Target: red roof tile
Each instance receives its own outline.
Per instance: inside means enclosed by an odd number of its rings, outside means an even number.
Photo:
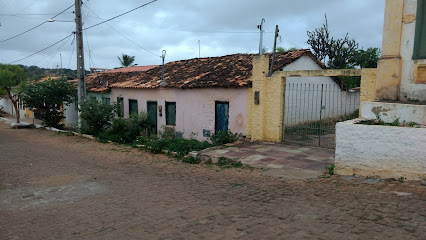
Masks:
[[[229,88],[234,87],[250,87],[252,83],[251,81],[252,73],[252,62],[255,54],[235,54],[220,57],[200,58],[171,62],[165,65],[165,84],[161,87],[170,88],[196,88],[219,87]],[[118,82],[111,85],[111,87],[122,88],[160,88],[161,76],[161,66],[148,71],[125,76],[113,76],[115,77],[128,80]],[[280,69],[305,55],[310,57],[315,61],[323,68],[326,66],[318,60],[308,49],[300,49],[276,54],[276,58],[274,71]],[[271,64],[272,54],[269,54]],[[341,84],[340,80],[336,79],[339,84]]]
[[[199,58],[177,61],[172,62],[165,64],[165,84],[161,86],[165,88],[206,88],[217,87],[228,88],[251,87],[252,67],[253,58],[256,54],[234,54],[220,57]],[[108,71],[87,77],[87,87],[88,91],[106,91],[98,87],[99,83],[104,83],[100,86],[106,87],[125,88],[158,88],[160,87],[162,67],[158,66],[145,71],[129,72],[112,72]],[[309,56],[323,68],[326,67],[307,49],[302,49],[281,53],[276,53],[276,57],[274,71],[278,70],[304,56]],[[335,81],[342,87],[340,79],[336,78]],[[272,59],[272,54],[270,54],[270,64]],[[108,86],[106,86],[105,82],[108,82]]]
[[[150,65],[148,66],[135,66],[115,69],[107,71],[89,74],[86,77],[86,87],[87,91],[96,92],[106,92],[110,91],[110,85],[119,81],[122,81],[122,78],[115,78],[110,76],[112,76],[124,74],[132,72],[142,72],[156,67],[159,65]],[[71,81],[77,81],[77,79]]]

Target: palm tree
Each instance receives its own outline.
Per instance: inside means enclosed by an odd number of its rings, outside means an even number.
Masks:
[[[135,56],[131,56],[124,54],[122,54],[122,58],[118,57],[119,60],[121,65],[123,66],[121,67],[128,67],[132,65],[135,60]]]

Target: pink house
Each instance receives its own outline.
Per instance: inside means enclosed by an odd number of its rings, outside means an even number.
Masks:
[[[253,99],[247,99],[247,91],[251,86],[253,54],[236,54],[219,57],[199,58],[172,62],[165,64],[164,80],[162,80],[162,66],[156,67],[143,72],[124,73],[115,75],[115,83],[110,85],[111,89],[111,101],[117,101],[121,103],[124,117],[128,117],[132,113],[149,112],[151,118],[156,124],[155,131],[164,131],[165,128],[172,129],[180,136],[187,138],[192,137],[203,141],[212,134],[218,131],[229,131],[246,135],[246,112],[247,101],[253,101]],[[294,63],[305,70],[306,61],[319,68],[321,64],[309,50],[304,49],[281,53],[277,53],[274,70],[281,69]]]

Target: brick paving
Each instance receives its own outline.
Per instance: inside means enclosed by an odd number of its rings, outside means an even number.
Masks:
[[[103,144],[83,138],[34,129],[10,129],[7,125],[0,123],[0,239],[426,239],[426,188],[417,182],[382,181],[376,184],[361,178],[335,177],[326,179],[292,180],[261,175],[261,170],[238,169],[224,170],[210,165],[186,165],[162,155],[152,155],[142,151],[111,144]]]

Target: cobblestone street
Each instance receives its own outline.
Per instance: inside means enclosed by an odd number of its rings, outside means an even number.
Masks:
[[[128,147],[100,143],[75,136],[70,136],[37,129],[10,129],[8,125],[0,122],[0,239],[328,239],[426,239],[426,187],[417,182],[382,181],[378,183],[372,180],[334,176],[326,179],[294,180],[260,175],[262,170],[238,169],[222,169],[215,166],[184,164],[163,155],[155,155]]]

